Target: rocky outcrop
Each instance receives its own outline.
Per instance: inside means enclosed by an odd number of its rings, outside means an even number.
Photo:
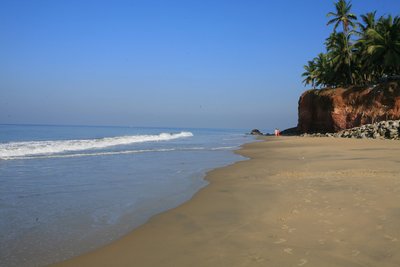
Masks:
[[[400,140],[400,120],[393,121],[382,121],[377,123],[371,124],[367,124],[360,127],[356,127],[351,129],[347,129],[336,133],[329,133],[321,134],[323,133],[307,134],[303,134],[303,136],[320,137],[333,137],[352,138],[356,138],[360,139],[364,138],[383,139],[387,139]]]
[[[329,132],[335,132],[364,125],[386,120],[396,120],[400,119],[400,81],[393,81],[374,86],[339,88],[314,89],[304,92],[299,99],[299,109],[298,130],[303,133],[311,133],[318,132],[322,133]]]
[[[254,129],[249,133],[252,135],[263,135],[262,132],[261,133],[258,129]]]
[[[289,128],[282,131],[281,134],[283,136],[296,136],[301,134],[301,132],[299,132],[297,127],[291,127],[293,128]]]

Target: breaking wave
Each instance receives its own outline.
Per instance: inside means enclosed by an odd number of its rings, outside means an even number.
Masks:
[[[0,159],[10,159],[23,158],[41,155],[41,156],[58,154],[65,152],[72,152],[96,149],[102,149],[114,146],[123,145],[127,145],[137,143],[150,142],[165,141],[193,136],[192,132],[182,132],[178,133],[162,133],[158,135],[145,135],[123,136],[102,138],[96,139],[74,140],[37,141],[12,142],[8,143],[0,143]]]

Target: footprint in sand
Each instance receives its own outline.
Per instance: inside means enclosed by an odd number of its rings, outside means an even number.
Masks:
[[[278,220],[284,223],[288,220],[287,219],[283,217],[280,217]]]
[[[378,217],[380,218],[378,219],[385,221],[387,220],[387,216],[386,215],[382,215]]]
[[[397,242],[399,240],[397,238],[389,235],[384,235],[385,238],[388,239],[393,242]]]
[[[289,248],[285,248],[283,251],[286,253],[291,254],[293,253],[293,249]]]
[[[299,214],[299,211],[296,209],[294,209],[290,212],[293,214]]]
[[[308,260],[303,258],[304,259],[300,259],[298,266],[302,266],[308,263]]]
[[[329,225],[332,225],[333,223],[331,221],[327,220],[320,220],[317,222]]]
[[[360,253],[360,251],[358,250],[353,250],[352,252],[352,256],[358,256]]]
[[[249,259],[254,262],[262,262],[264,261],[264,257],[263,259],[262,257],[255,253],[249,253],[248,256]]]
[[[347,239],[345,237],[339,238],[341,237],[337,238],[334,238],[333,241],[337,243],[344,244],[348,243]]]
[[[292,233],[297,229],[295,228],[291,228],[287,225],[283,224],[281,227],[282,230],[287,230],[289,234],[290,233]]]
[[[255,262],[263,262],[264,260],[264,259],[258,256],[255,256],[251,257],[251,260]]]
[[[278,244],[279,244],[283,243],[287,241],[286,239],[281,238],[273,243]]]

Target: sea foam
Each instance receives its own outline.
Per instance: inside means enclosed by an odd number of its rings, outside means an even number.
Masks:
[[[122,145],[127,145],[137,143],[149,142],[166,141],[180,138],[191,137],[194,135],[190,132],[182,132],[178,133],[162,133],[158,135],[143,135],[123,136],[94,139],[72,140],[33,141],[0,143],[0,159],[12,159],[21,158],[29,156],[42,155],[49,155],[67,152],[81,151],[88,150],[109,148],[107,147]]]

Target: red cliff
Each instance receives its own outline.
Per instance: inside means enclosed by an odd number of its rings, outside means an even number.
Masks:
[[[375,86],[361,87],[315,89],[304,92],[299,99],[299,109],[298,130],[305,133],[314,132],[334,132],[384,120],[395,120],[400,119],[400,82],[389,82]]]

